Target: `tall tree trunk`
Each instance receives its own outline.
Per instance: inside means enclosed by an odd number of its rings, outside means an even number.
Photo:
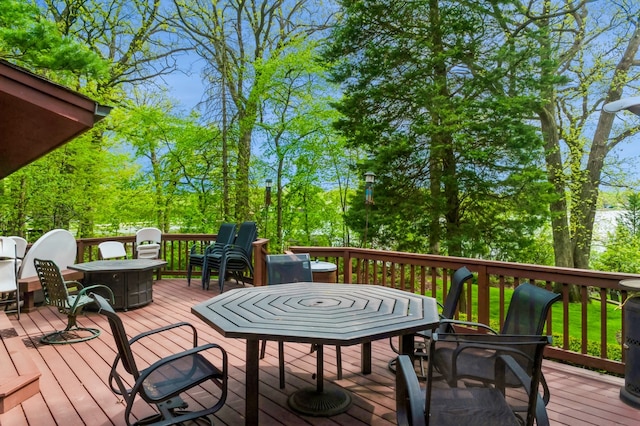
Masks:
[[[563,163],[560,150],[559,131],[556,124],[554,102],[550,101],[538,111],[544,142],[546,163],[548,178],[558,198],[550,203],[551,219],[555,265],[563,267],[573,267],[573,254],[568,214],[568,208],[566,196],[566,184],[563,172]]]
[[[575,226],[576,231],[574,249],[574,266],[578,268],[588,268],[589,264],[594,223],[602,171],[605,158],[618,141],[609,141],[613,123],[614,114],[604,112],[600,114],[597,127],[593,139],[591,149],[585,170],[586,179],[582,179],[578,194],[580,202],[576,206],[576,218],[582,221]],[[606,103],[620,99],[628,79],[628,73],[632,66],[639,65],[635,59],[640,47],[640,26],[636,25],[635,30],[628,42],[625,52],[617,64],[607,97]]]

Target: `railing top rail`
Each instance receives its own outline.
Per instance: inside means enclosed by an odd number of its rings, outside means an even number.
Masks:
[[[527,271],[526,278],[560,282],[574,282],[578,277],[589,281],[581,284],[595,286],[632,278],[640,279],[640,274],[609,272],[572,268],[528,264],[449,256],[400,252],[395,251],[348,247],[323,247],[293,246],[288,249],[295,253],[306,252],[319,256],[341,256],[348,251],[350,258],[357,258],[386,261],[393,261],[397,263],[454,268],[465,266],[472,270],[477,271],[482,268],[487,274],[496,275],[513,275],[515,271]]]

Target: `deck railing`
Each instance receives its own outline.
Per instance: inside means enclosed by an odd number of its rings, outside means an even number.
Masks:
[[[624,353],[621,340],[625,327],[636,326],[623,323],[622,309],[618,306],[630,296],[619,288],[619,280],[633,278],[640,279],[640,275],[615,273],[453,257],[347,247],[291,247],[290,252],[309,253],[312,258],[336,263],[338,270],[338,282],[372,284],[397,288],[435,297],[442,302],[448,291],[453,271],[462,266],[468,267],[475,275],[472,284],[466,286],[458,314],[459,318],[493,325],[498,328],[502,325],[509,302],[511,289],[520,282],[528,281],[563,294],[562,302],[554,304],[545,332],[554,336],[554,345],[544,352],[548,357],[591,368],[599,369],[618,374],[624,374]],[[215,234],[164,234],[162,240],[161,257],[169,262],[161,274],[171,276],[186,276],[190,247],[196,242],[209,243],[215,240]],[[78,262],[99,259],[97,247],[100,242],[108,240],[122,241],[133,258],[135,236],[78,239]],[[263,285],[266,281],[264,256],[268,253],[266,239],[260,239],[253,243],[254,276],[249,280],[256,286]],[[619,296],[618,302],[612,302],[611,293]],[[577,295],[577,301],[571,301],[571,294]]]
[[[621,279],[639,279],[640,275],[615,273],[474,259],[356,248],[302,247],[290,247],[291,252],[309,253],[312,258],[333,262],[338,265],[338,280],[342,282],[384,285],[436,297],[442,302],[447,293],[453,271],[462,266],[468,267],[475,275],[472,285],[467,285],[461,302],[459,318],[489,324],[496,318],[493,325],[499,328],[503,323],[510,298],[510,291],[515,284],[527,281],[561,293],[563,297],[561,302],[555,304],[547,322],[546,333],[554,336],[554,346],[546,348],[545,355],[551,358],[587,367],[623,375],[625,353],[622,348],[622,338],[625,328],[639,325],[624,323],[620,305],[630,296],[618,286]],[[619,296],[618,303],[612,300],[610,294]],[[570,294],[576,294],[578,300],[571,302]]]

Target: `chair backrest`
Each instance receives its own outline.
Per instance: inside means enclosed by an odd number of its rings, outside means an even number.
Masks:
[[[101,258],[103,259],[122,258],[126,258],[127,256],[126,250],[124,244],[118,241],[106,241],[99,244],[98,246]]]
[[[57,265],[54,261],[50,260],[34,259],[34,266],[41,284],[44,293],[45,303],[56,307],[60,310],[68,309],[69,305],[68,303],[69,295],[68,290],[63,278]]]
[[[0,262],[0,293],[5,292],[9,292],[17,290],[16,269],[16,265],[14,259],[2,259]]]
[[[473,274],[466,267],[462,267],[457,270],[454,273],[449,291],[446,297],[442,311],[442,315],[444,318],[451,319],[454,317],[456,310],[465,282],[472,278]]]
[[[90,293],[89,296],[93,298],[98,306],[100,314],[106,316],[109,322],[116,345],[118,350],[118,354],[126,371],[131,374],[137,380],[139,376],[139,371],[135,362],[135,359],[131,350],[128,338],[125,331],[122,321],[108,301],[100,295],[94,293]]]
[[[26,253],[26,251],[28,244],[27,240],[21,237],[17,236],[12,236],[8,237],[15,241],[16,245],[16,250],[17,256],[19,259],[23,259]]]
[[[4,292],[15,291],[17,288],[17,275],[18,265],[16,244],[14,240],[9,237],[0,237],[0,292]]]
[[[12,260],[17,258],[17,246],[15,240],[9,237],[0,237],[0,259],[12,259]]]
[[[310,258],[308,254],[281,254],[277,255],[266,255],[266,264],[268,281],[268,285],[299,282],[312,282],[313,280]]]
[[[223,223],[220,227],[216,236],[216,241],[207,248],[207,253],[217,252],[221,253],[222,249],[227,245],[233,243],[236,238],[236,225],[232,223]]]
[[[34,267],[34,258],[53,260],[60,269],[65,269],[70,265],[75,263],[77,252],[77,244],[74,236],[69,231],[62,229],[55,229],[46,233],[36,241],[25,255],[20,273],[20,278],[32,277],[38,275]]]
[[[235,238],[236,225],[232,223],[224,223],[220,225],[216,238],[215,243],[217,244],[219,243],[224,245],[233,243]]]
[[[552,304],[561,299],[562,295],[554,293],[529,283],[522,283],[514,290],[503,325],[501,330],[501,334],[511,334],[538,335],[542,334],[549,310]]]
[[[245,255],[251,260],[252,249],[252,245],[256,238],[257,234],[257,227],[255,222],[242,222],[238,230],[238,233],[235,240],[234,245],[238,247],[245,252]]]
[[[142,228],[136,232],[136,245],[139,245],[148,242],[159,244],[161,241],[162,232],[157,228],[151,227]]]

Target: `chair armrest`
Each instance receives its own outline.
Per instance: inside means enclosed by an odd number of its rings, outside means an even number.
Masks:
[[[504,395],[505,368],[508,368],[522,385],[529,397],[530,395],[531,383],[531,379],[521,366],[512,356],[505,354],[501,354],[497,358],[495,366],[495,376],[497,380],[496,384]],[[536,408],[535,412],[536,424],[538,426],[549,426],[549,420],[544,401],[540,394],[536,390]]]
[[[97,284],[99,285],[94,285],[87,287],[82,288],[76,295],[77,296],[73,305],[71,308],[72,312],[76,310],[81,299],[88,292],[99,288],[107,291],[110,296],[110,301],[112,304],[116,302],[115,301],[114,295],[111,289],[107,286]]]
[[[65,287],[66,287],[68,292],[74,294],[82,290],[84,287],[80,282],[73,280],[69,280],[71,281],[64,281]]]
[[[406,426],[411,425],[420,426],[424,426],[426,422],[424,410],[425,398],[420,387],[414,368],[414,366],[409,356],[405,355],[401,355],[397,357],[396,372],[396,408],[397,422],[399,426]]]
[[[495,330],[487,325],[482,323],[466,321],[451,319],[441,319],[440,322],[441,325],[445,324],[456,325],[460,325],[470,327],[480,328],[488,331],[493,334],[500,334]]]
[[[128,341],[130,345],[138,341],[139,340],[152,335],[161,333],[170,330],[177,328],[182,327],[190,328],[192,332],[193,344],[193,348],[197,347],[197,331],[195,327],[191,324],[187,322],[180,322],[171,324],[141,333],[135,336]]]

